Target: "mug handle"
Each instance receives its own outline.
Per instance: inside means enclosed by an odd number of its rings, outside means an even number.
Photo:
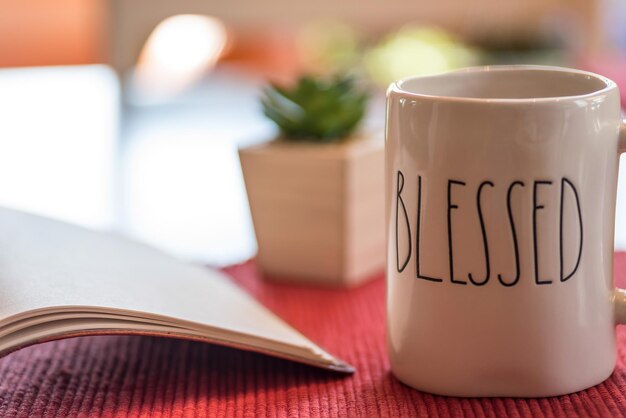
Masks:
[[[615,288],[613,292],[613,301],[615,316],[615,322],[618,324],[626,324],[626,290],[619,288]],[[621,124],[619,133],[618,146],[618,153],[621,154],[626,152],[626,119],[624,119]]]

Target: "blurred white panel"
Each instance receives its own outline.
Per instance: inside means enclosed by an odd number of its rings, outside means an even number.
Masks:
[[[133,236],[184,257],[213,264],[225,264],[241,261],[255,254],[256,246],[235,144],[222,138],[196,131],[167,130],[162,127],[158,131],[145,132],[130,143],[127,150],[127,187],[126,191],[127,213],[126,228]]]
[[[49,67],[0,70],[0,204],[30,211],[93,227],[110,227],[113,221],[112,186],[114,154],[118,128],[119,88],[117,78],[109,68],[104,66],[81,66],[77,67]]]
[[[202,83],[178,98],[159,105],[142,105],[148,102],[131,84],[129,91],[130,103],[125,120],[123,158],[125,186],[123,202],[123,228],[133,236],[188,259],[218,265],[240,262],[253,256],[256,251],[256,244],[237,152],[238,145],[270,139],[276,133],[273,124],[263,117],[258,100],[259,80],[233,70],[219,68],[207,75]]]

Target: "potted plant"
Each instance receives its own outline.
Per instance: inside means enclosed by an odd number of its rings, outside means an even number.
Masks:
[[[365,113],[368,93],[351,78],[341,76],[322,78],[303,76],[291,89],[273,85],[264,90],[262,100],[264,114],[276,123],[281,134],[273,141],[240,149],[239,154],[259,248],[257,262],[261,270],[270,277],[339,285],[353,285],[381,270],[384,264],[384,144],[382,135],[355,133]]]

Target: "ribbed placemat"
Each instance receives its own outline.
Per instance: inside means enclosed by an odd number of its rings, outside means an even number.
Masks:
[[[142,416],[169,417],[275,416],[314,417],[318,416],[373,417],[381,416],[498,417],[506,416],[523,417],[626,416],[626,330],[619,330],[619,365],[613,376],[603,384],[573,395],[542,399],[460,399],[429,395],[405,387],[390,375],[384,340],[384,279],[380,277],[354,290],[333,290],[267,282],[260,279],[254,264],[250,262],[225,269],[229,274],[263,303],[319,344],[357,367],[357,373],[347,377],[260,355],[205,344],[156,338],[114,336],[84,337],[48,343],[24,349],[0,360],[0,417]],[[626,253],[616,256],[616,281],[626,285]]]

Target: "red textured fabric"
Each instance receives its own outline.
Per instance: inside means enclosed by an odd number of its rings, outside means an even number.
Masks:
[[[384,303],[385,285],[382,276],[354,290],[335,290],[267,282],[260,279],[252,262],[226,269],[229,274],[263,303],[319,344],[356,366],[357,372],[352,376],[344,376],[265,356],[206,344],[147,337],[84,337],[48,343],[24,349],[0,360],[0,417],[75,416],[238,417],[273,416],[281,417],[354,416],[372,417],[383,416],[500,417],[504,416],[525,417],[626,416],[626,330],[619,330],[619,364],[611,378],[599,386],[568,396],[540,399],[461,399],[429,395],[404,386],[390,375],[384,340]],[[626,253],[616,256],[616,282],[626,286]]]

